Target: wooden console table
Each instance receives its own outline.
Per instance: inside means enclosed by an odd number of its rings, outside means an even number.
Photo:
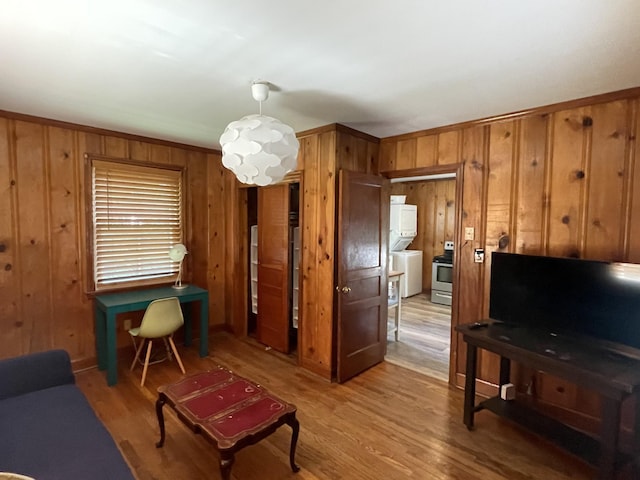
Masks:
[[[622,451],[618,440],[622,401],[640,391],[640,359],[626,355],[610,346],[598,344],[597,340],[583,341],[561,336],[547,331],[490,321],[485,324],[469,324],[456,326],[456,330],[462,334],[467,347],[464,411],[464,423],[470,431],[474,425],[474,413],[486,409],[520,424],[537,435],[544,437],[573,454],[598,467],[598,480],[614,479],[617,472],[626,464],[632,464],[634,478],[640,478],[638,470],[638,438],[640,431],[640,400],[636,398],[636,410],[632,451]],[[475,390],[478,347],[500,355],[499,385],[509,383],[511,360],[538,370],[545,371],[583,387],[598,392],[601,397],[601,429],[599,438],[592,437],[524,405],[516,400],[506,401],[497,396],[475,404]]]

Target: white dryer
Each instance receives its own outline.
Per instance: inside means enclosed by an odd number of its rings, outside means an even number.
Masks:
[[[393,259],[393,269],[404,273],[401,283],[401,297],[404,298],[415,295],[422,292],[423,251],[419,250],[405,250],[396,252],[389,252]]]

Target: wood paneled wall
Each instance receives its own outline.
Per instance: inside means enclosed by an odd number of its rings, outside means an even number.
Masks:
[[[461,227],[456,233],[456,255],[459,278],[455,287],[454,324],[472,322],[487,316],[491,252],[498,250],[512,252],[618,261],[640,262],[640,154],[636,145],[640,127],[640,88],[541,108],[524,113],[381,140],[380,171],[397,175],[404,170],[463,162],[463,197]],[[522,390],[534,384],[534,391],[548,403],[588,415],[597,413],[597,399],[567,382],[541,373],[521,372],[517,387]],[[487,385],[498,381],[499,360],[497,356],[482,351],[479,366],[480,377]],[[465,345],[460,339],[453,354],[452,380],[462,387],[465,364]],[[486,263],[473,263],[474,247],[485,248]],[[461,238],[464,227],[475,227],[475,240],[465,243]]]
[[[392,183],[391,188],[391,195],[406,195],[405,203],[417,205],[417,235],[407,249],[423,250],[422,291],[430,291],[432,282],[432,264],[434,256],[443,254],[445,241],[453,241],[455,232],[455,180],[447,179],[445,180],[415,181],[403,183]]]
[[[187,244],[190,253],[186,258],[189,281],[210,291],[210,325],[224,325],[225,287],[224,185],[226,174],[221,166],[219,154],[201,149],[178,146],[137,137],[8,113],[0,113],[0,358],[55,348],[67,349],[76,365],[87,366],[96,363],[93,300],[87,293],[87,224],[85,198],[85,152],[158,164],[181,165],[186,171]],[[118,347],[129,346],[130,340],[118,322]]]

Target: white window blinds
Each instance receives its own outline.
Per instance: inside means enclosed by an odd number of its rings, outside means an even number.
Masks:
[[[153,283],[154,278],[168,281],[178,270],[178,264],[170,260],[168,253],[171,246],[176,243],[182,243],[183,222],[182,217],[182,171],[158,167],[148,167],[112,161],[92,159],[93,267],[96,290],[113,287],[117,284],[128,282],[141,283]]]

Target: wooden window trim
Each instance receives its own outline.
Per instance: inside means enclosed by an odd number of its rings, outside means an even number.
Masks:
[[[110,164],[116,166],[120,171],[129,172],[158,170],[160,172],[173,172],[177,174],[179,179],[180,222],[179,237],[174,243],[184,243],[187,217],[185,199],[186,199],[185,168],[179,166],[137,161],[128,159],[89,154],[85,154],[85,211],[86,215],[87,275],[87,294],[92,295],[98,293],[104,293],[126,289],[132,289],[150,286],[166,285],[174,282],[177,276],[177,267],[169,274],[153,277],[155,278],[140,279],[103,284],[97,283],[94,269],[95,253],[94,237],[95,233],[93,200],[94,202],[93,180],[94,164],[102,166]],[[188,278],[186,261],[183,265],[183,278]]]

